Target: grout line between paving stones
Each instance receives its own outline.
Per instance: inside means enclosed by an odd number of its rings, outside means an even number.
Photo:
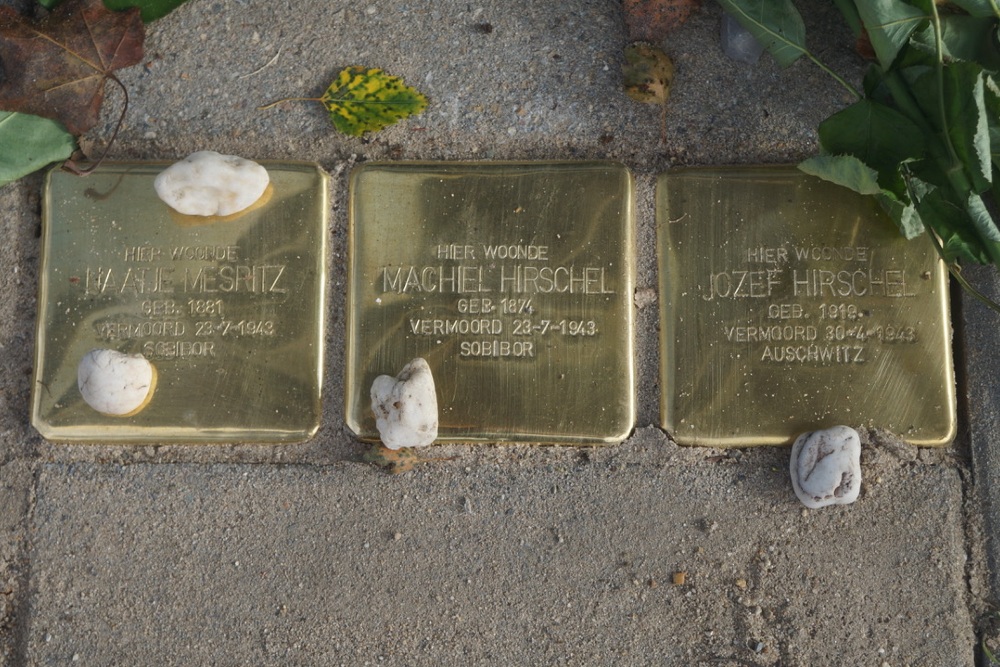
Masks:
[[[27,664],[28,646],[30,636],[31,612],[30,614],[31,577],[33,550],[34,519],[38,485],[41,472],[41,467],[37,456],[31,456],[32,471],[25,514],[22,521],[21,531],[23,536],[18,551],[16,571],[16,579],[17,593],[12,612],[14,617],[11,640],[12,658],[11,667]]]

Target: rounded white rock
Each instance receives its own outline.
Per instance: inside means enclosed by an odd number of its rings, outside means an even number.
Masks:
[[[227,216],[248,208],[263,195],[269,185],[269,175],[264,167],[252,161],[237,156],[223,155],[213,151],[201,151],[192,154],[183,160],[172,165],[159,174],[154,181],[154,187],[159,197],[172,208],[185,215],[206,216]]]
[[[861,451],[860,437],[854,429],[846,426],[836,426],[828,429],[801,434],[796,440],[792,448],[790,464],[790,474],[795,494],[806,507],[817,508],[835,504],[849,504],[854,502],[859,494],[861,483],[860,455]]]
[[[154,389],[156,376],[154,366],[140,354],[130,355],[108,349],[93,349],[82,358],[78,366],[78,388],[85,402],[93,409],[104,414],[116,416],[126,416],[136,412],[143,408],[150,398]]]
[[[383,443],[389,449],[426,446],[432,444],[438,435],[438,411],[436,391],[430,367],[424,359],[416,358],[407,364],[395,378],[387,375],[377,376],[371,387],[372,409],[376,419],[376,425]]]

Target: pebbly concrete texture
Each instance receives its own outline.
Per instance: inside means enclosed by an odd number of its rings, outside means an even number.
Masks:
[[[110,156],[117,159],[172,159],[206,148],[253,158],[315,160],[332,174],[331,281],[323,427],[313,441],[295,446],[85,446],[48,444],[27,426],[42,178],[39,174],[2,188],[0,304],[0,622],[0,663],[13,665],[362,664],[911,665],[974,665],[978,629],[999,589],[990,590],[985,551],[994,507],[979,456],[996,440],[988,346],[996,332],[985,315],[967,321],[969,371],[968,414],[955,447],[919,451],[882,432],[863,431],[863,495],[853,506],[803,510],[787,480],[787,447],[729,451],[678,448],[657,429],[659,393],[653,192],[656,173],[677,165],[793,162],[816,152],[815,125],[850,99],[817,68],[803,61],[782,72],[766,55],[756,67],[728,61],[718,47],[719,9],[709,2],[663,44],[678,66],[663,145],[657,109],[631,102],[620,91],[621,50],[626,42],[620,4],[601,0],[367,1],[192,0],[148,29],[145,63],[120,73],[130,95],[130,109]],[[441,459],[402,476],[388,476],[359,461],[365,447],[349,436],[342,417],[347,174],[354,165],[371,159],[616,159],[637,175],[637,319],[638,429],[623,445],[598,449],[510,446],[436,447],[428,454]],[[341,66],[376,65],[420,88],[432,99],[427,112],[363,140],[338,136],[318,104],[290,103],[265,112],[255,108],[281,97],[319,95]],[[830,2],[800,2],[812,48],[820,58],[856,82],[864,69]],[[102,122],[82,142],[97,154],[112,134],[120,95],[110,88]]]
[[[1000,365],[993,351],[1000,342],[1000,330],[997,326],[997,314],[972,297],[963,300],[962,319],[964,344],[963,349],[967,386],[966,405],[972,460],[974,465],[976,488],[980,495],[984,518],[984,527],[989,559],[989,583],[994,596],[1000,594],[1000,571],[997,560],[1000,556],[1000,460],[994,444],[1000,429],[1000,397],[995,379],[1000,371]],[[976,288],[985,296],[995,302],[1000,302],[1000,280],[995,273],[982,267],[976,267],[964,272]]]
[[[449,463],[425,468],[402,481],[361,466],[134,465],[48,464],[42,470],[35,513],[28,655],[31,664],[450,664],[809,664],[972,664],[973,635],[966,601],[960,478],[949,466],[884,462],[859,506],[823,512],[804,510],[788,493],[780,450],[708,463],[670,444],[657,429],[645,428],[617,451],[581,452],[542,465]]]

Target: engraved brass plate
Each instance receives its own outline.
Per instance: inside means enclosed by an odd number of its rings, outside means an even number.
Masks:
[[[309,438],[319,426],[323,346],[328,177],[313,164],[263,163],[272,178],[269,198],[261,205],[225,219],[213,220],[179,215],[157,198],[152,181],[167,164],[109,164],[84,179],[56,170],[49,174],[45,197],[32,423],[46,439],[59,441],[104,442],[293,442]],[[156,385],[148,404],[134,416],[101,415],[84,401],[77,385],[77,367],[82,357],[95,347],[144,356],[156,369]]]
[[[345,392],[347,425],[362,439],[378,439],[369,393],[376,375],[397,373],[411,358],[424,357],[432,369],[439,398],[439,441],[511,441],[557,443],[596,443],[621,441],[633,429],[635,409],[632,331],[633,253],[633,182],[624,165],[602,162],[554,163],[372,163],[356,169],[351,177],[350,260]]]
[[[798,433],[838,424],[885,428],[916,445],[945,445],[953,439],[957,425],[946,270],[928,238],[905,241],[874,201],[787,167],[679,169],[659,177],[657,207],[661,302],[662,423],[680,444],[734,446],[789,443]]]

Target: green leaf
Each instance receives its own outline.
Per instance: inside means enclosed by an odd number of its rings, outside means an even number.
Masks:
[[[148,23],[164,16],[188,0],[104,0],[104,4],[109,10],[119,11],[135,7],[139,7],[142,21]],[[63,0],[37,0],[45,8],[51,9],[60,4]]]
[[[990,143],[991,158],[995,167],[1000,167],[1000,89],[992,76],[987,76],[984,88],[984,98]]]
[[[984,239],[996,243],[1000,243],[1000,229],[998,229],[983,200],[978,194],[971,194],[966,204],[966,209],[973,223],[977,230]]]
[[[979,17],[1000,17],[1000,12],[995,8],[998,6],[989,0],[951,0],[951,3],[963,9],[971,15]]]
[[[350,136],[360,136],[367,132],[377,131],[411,115],[420,113],[426,108],[427,100],[425,96],[407,85],[398,77],[387,75],[380,69],[351,66],[342,70],[320,99],[329,112],[332,121],[338,130]]]
[[[985,90],[985,80],[982,68],[975,63],[957,62],[943,68],[943,78],[939,87],[936,71],[929,71],[915,80],[911,86],[914,97],[936,130],[947,134],[951,144],[972,182],[972,189],[979,194],[990,187],[992,177],[989,124],[987,117]]]
[[[133,7],[139,7],[143,22],[148,23],[163,17],[185,2],[187,0],[104,0],[105,6],[109,9],[117,11],[124,10]]]
[[[990,257],[966,212],[954,202],[949,200],[942,189],[936,189],[921,200],[917,207],[923,220],[942,240],[946,258],[949,262],[958,259],[981,263],[989,263]]]
[[[863,195],[880,194],[882,190],[878,183],[878,173],[856,157],[848,155],[823,155],[810,158],[799,164],[797,168],[806,173],[848,188]]]
[[[819,125],[819,138],[825,152],[832,155],[852,155],[879,172],[879,184],[884,188],[888,188],[898,181],[899,165],[908,160],[924,158],[925,142],[922,131],[903,114],[885,105],[870,100],[864,99],[826,119]]]
[[[907,239],[912,239],[925,232],[925,226],[915,207],[909,200],[905,192],[905,184],[899,178],[901,194],[897,194],[891,190],[880,187],[877,172],[855,157],[844,155],[838,156],[819,156],[808,159],[799,164],[799,169],[809,174],[848,188],[863,195],[873,195]]]
[[[856,5],[879,61],[883,69],[889,69],[900,50],[906,45],[912,32],[930,17],[923,11],[898,0],[860,0]]]
[[[963,109],[966,113],[966,118],[958,121],[962,126],[952,128],[952,134],[959,156],[974,175],[975,185],[980,192],[986,191],[992,183],[992,163],[989,118],[986,103],[985,78],[981,71],[975,78],[970,94],[966,99],[967,104]],[[967,116],[971,113],[975,114],[974,119]]]
[[[51,163],[69,158],[76,146],[74,138],[58,122],[28,114],[0,111],[0,185],[13,181],[44,167]]]
[[[786,67],[806,53],[805,42],[805,28],[801,16],[789,0],[718,0],[725,10],[730,14],[765,47],[782,67]]]
[[[925,225],[915,206],[911,203],[902,200],[890,191],[886,190],[876,195],[876,199],[893,220],[905,238],[912,240],[925,231]]]
[[[1000,64],[1000,54],[997,50],[995,41],[992,37],[996,31],[997,23],[992,19],[983,19],[965,15],[947,14],[940,17],[943,55],[947,62],[957,60],[977,62],[985,68],[996,69]],[[936,37],[933,25],[929,23],[926,27],[914,33],[910,43],[928,53],[936,54]]]

